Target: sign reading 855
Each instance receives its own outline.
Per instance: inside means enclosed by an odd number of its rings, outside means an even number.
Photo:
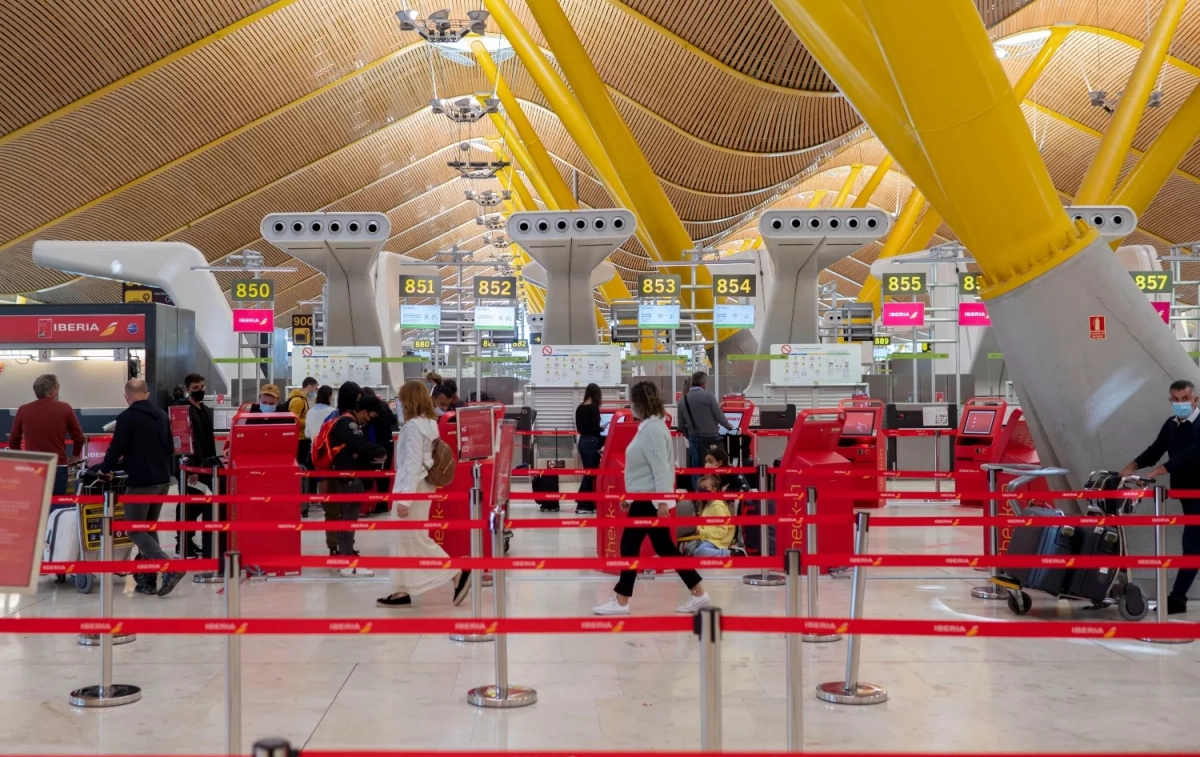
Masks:
[[[912,295],[923,294],[926,290],[926,278],[924,273],[915,273],[911,274],[884,274],[882,278],[883,294],[889,296]]]

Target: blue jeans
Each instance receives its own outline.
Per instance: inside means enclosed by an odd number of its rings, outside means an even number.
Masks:
[[[704,467],[704,458],[706,454],[712,447],[720,444],[720,437],[713,437],[691,436],[689,440],[689,446],[688,467],[697,468]],[[693,492],[698,491],[698,483],[701,476],[694,473],[691,477]]]
[[[65,496],[67,493],[68,479],[68,468],[64,465],[57,465],[56,470],[53,492],[53,496]]]
[[[582,466],[587,469],[598,469],[601,462],[602,438],[594,435],[580,435],[578,443],[578,450]],[[580,482],[579,492],[584,493],[594,492],[596,476],[592,475],[585,475]],[[580,501],[579,506],[586,510],[595,510],[595,501]]]
[[[731,554],[729,549],[724,549],[720,548],[708,541],[699,541],[694,549],[693,556],[698,557],[729,557]]]

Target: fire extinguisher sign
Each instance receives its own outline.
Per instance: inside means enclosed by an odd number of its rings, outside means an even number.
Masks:
[[[1106,317],[1102,315],[1091,315],[1089,318],[1089,326],[1090,338],[1094,340],[1106,338]]]

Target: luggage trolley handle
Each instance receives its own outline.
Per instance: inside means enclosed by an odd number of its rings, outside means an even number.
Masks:
[[[1045,467],[1034,464],[997,464],[987,463],[980,466],[984,471],[1004,473],[1017,477],[1004,485],[1004,491],[1011,492],[1039,478],[1069,474],[1068,469],[1053,467]],[[1009,500],[1018,517],[1024,517],[1023,509],[1017,500]],[[989,508],[989,515],[993,517],[998,516],[998,504],[997,500],[993,500]]]

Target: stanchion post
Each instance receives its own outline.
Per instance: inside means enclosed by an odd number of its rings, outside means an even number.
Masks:
[[[236,755],[241,753],[242,733],[241,649],[241,635],[237,633],[226,634],[226,755]],[[241,552],[232,551],[225,554],[226,575],[227,581],[225,591],[227,620],[235,624],[240,616]]]
[[[884,687],[859,681],[859,669],[862,638],[861,634],[850,634],[848,647],[845,680],[822,683],[816,688],[816,698],[831,703],[861,705],[881,703],[887,700],[888,694]],[[851,609],[851,620],[862,619],[865,594],[865,568],[857,564],[853,570]],[[855,555],[867,554],[868,549],[869,513],[858,513],[855,543]]]
[[[211,470],[212,478],[211,492],[214,498],[210,512],[211,522],[215,523],[220,521],[218,498],[221,494],[220,469],[219,465],[213,465]],[[224,582],[224,578],[219,571],[215,573],[210,572],[198,573],[193,576],[193,582],[199,584],[219,584]],[[211,558],[221,560],[220,546],[221,532],[214,530],[210,532]]]
[[[760,573],[743,576],[743,584],[754,586],[780,586],[785,585],[787,579],[783,575],[771,573],[769,568],[763,567]],[[769,536],[770,532],[770,525],[763,522],[760,526],[760,556],[765,558],[771,556]],[[759,493],[767,492],[772,489],[768,485],[768,466],[759,463],[758,468]],[[768,499],[761,499],[760,515],[767,515]]]
[[[97,647],[101,645],[102,634],[82,633],[77,636],[77,642],[80,646]],[[115,494],[107,491],[104,496],[103,515],[111,519],[115,517]],[[130,633],[105,634],[114,646],[126,644],[136,640],[136,634]],[[98,574],[95,579],[99,584],[107,581],[110,589],[113,578],[112,574]],[[101,604],[104,600],[101,593]],[[102,533],[102,540],[106,537]],[[103,542],[102,544],[102,556],[103,554]]]
[[[253,744],[252,751],[252,757],[295,757],[299,754],[298,750],[294,750],[289,742],[285,739],[271,738],[269,739],[261,739]]]
[[[787,725],[787,748],[790,753],[803,752],[803,683],[802,642],[799,634],[791,633],[786,636],[786,675],[788,720]],[[787,618],[800,618],[801,551],[793,549],[785,551],[785,571],[787,578],[787,589],[785,610]]]
[[[177,534],[177,541],[179,549],[179,555],[180,559],[187,559],[187,546],[189,542],[189,533],[185,530],[180,530]],[[188,474],[184,469],[183,459],[181,457],[178,478],[178,493],[180,497],[186,496],[187,492],[187,482]],[[188,522],[186,509],[187,505],[182,502],[176,505],[179,525],[184,526]]]
[[[701,642],[699,684],[701,699],[701,752],[720,752],[722,747],[721,670],[721,612],[719,608],[706,607],[700,609],[695,616],[695,630]]]
[[[809,521],[806,525],[804,541],[805,551],[811,556],[815,556],[818,550],[817,533],[817,527],[813,520],[817,513],[817,491],[815,486],[808,486],[806,492],[806,511]],[[806,611],[809,618],[819,617],[818,602],[818,583],[820,572],[820,568],[811,561],[807,568],[807,606]],[[814,643],[823,643],[837,641],[843,638],[837,634],[801,634],[801,642]]]
[[[1168,568],[1164,566],[1157,569],[1156,574],[1156,622],[1162,624],[1169,623],[1168,610]],[[1155,553],[1158,558],[1166,557],[1167,524],[1160,522],[1155,527]],[[1166,491],[1164,487],[1154,486],[1154,515],[1160,519],[1165,516],[1165,509]],[[1144,638],[1140,641],[1161,644],[1182,644],[1191,643],[1193,639]]]
[[[992,522],[986,529],[989,553],[993,557],[998,556],[999,546],[999,528],[995,522],[999,512],[998,489],[998,479],[999,469],[987,469],[989,496],[986,505],[986,512]],[[1003,590],[994,582],[990,581],[987,585],[974,587],[971,591],[971,597],[987,600],[999,600],[1007,598],[1007,592]],[[993,567],[988,570],[989,578],[996,578],[999,572],[999,568]]]
[[[531,688],[511,685],[508,680],[507,651],[507,636],[502,632],[495,636],[495,684],[471,689],[468,693],[468,703],[478,707],[508,709],[533,705],[537,700],[537,692]],[[494,569],[493,597],[495,618],[501,622],[506,616],[506,570]],[[503,554],[504,526],[504,511],[498,507],[490,512],[489,523],[492,536],[493,554]]]
[[[481,464],[477,462],[472,465],[473,482],[469,494],[469,516],[472,521],[478,521],[483,518],[482,503]],[[476,619],[482,618],[482,587],[483,571],[476,568],[471,571],[470,597],[471,601],[471,618]],[[478,526],[472,527],[470,541],[472,558],[483,558],[483,532]],[[453,641],[468,642],[495,642],[495,636],[490,634],[452,634],[448,637]],[[503,543],[499,552],[493,552],[493,557],[503,556]]]
[[[113,649],[113,634],[100,634],[99,641],[101,677],[99,686],[90,686],[75,690],[70,693],[69,701],[72,706],[88,708],[111,707],[137,702],[141,699],[141,689],[136,686],[112,683]],[[112,525],[113,495],[110,491],[105,498],[105,513],[101,518],[101,560],[113,561]],[[101,606],[101,618],[111,619],[113,614],[112,573],[100,573],[99,577]]]

